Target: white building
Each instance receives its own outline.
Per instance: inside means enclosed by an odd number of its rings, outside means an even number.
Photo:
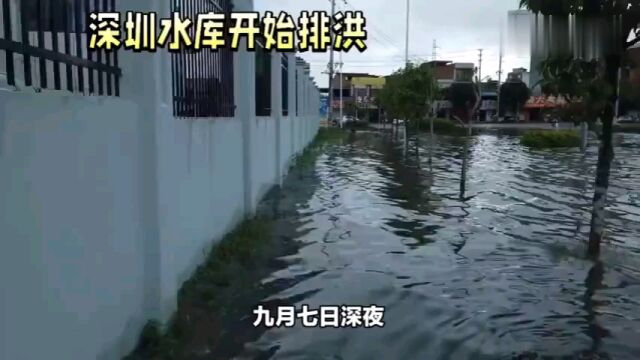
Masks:
[[[21,31],[19,0],[11,0],[9,14],[0,13],[1,21],[11,20],[8,33],[0,26],[0,117],[0,281],[3,287],[0,306],[0,359],[118,359],[133,348],[143,324],[150,319],[167,320],[175,309],[178,289],[203,259],[208,248],[243,219],[253,213],[259,200],[271,187],[280,183],[291,161],[313,139],[319,124],[319,92],[308,72],[308,66],[291,54],[262,54],[246,51],[170,56],[165,51],[136,53],[121,50],[117,56],[88,57],[86,46],[74,46],[86,43],[83,31],[71,32],[67,40],[63,31],[45,27],[34,30],[30,21]],[[170,1],[140,0],[119,2],[115,10],[153,12],[164,18],[171,14]],[[253,0],[234,0],[234,11],[252,11]],[[211,2],[211,9],[229,9],[227,0]],[[72,19],[84,19],[83,12],[73,13]],[[24,60],[23,49],[29,51],[30,59]],[[61,49],[69,43],[69,55]]]

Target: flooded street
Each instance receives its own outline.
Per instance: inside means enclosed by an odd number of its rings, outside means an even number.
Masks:
[[[273,193],[261,206],[261,213],[274,218],[276,235],[288,244],[283,256],[271,263],[267,276],[256,287],[253,309],[260,303],[270,309],[282,305],[318,307],[326,305],[385,306],[384,328],[362,329],[304,328],[298,323],[295,328],[253,329],[254,315],[244,309],[228,319],[230,329],[218,354],[243,359],[479,359],[562,357],[633,359],[640,354],[640,218],[640,135],[616,134],[616,160],[612,170],[606,244],[599,264],[584,259],[597,150],[592,146],[584,160],[579,150],[534,151],[521,147],[516,136],[486,134],[473,137],[468,145],[468,168],[463,179],[464,138],[437,137],[430,162],[428,136],[421,137],[418,152],[413,142],[406,157],[401,142],[379,133],[359,133],[341,145],[327,145],[309,170],[293,169],[281,191]]]

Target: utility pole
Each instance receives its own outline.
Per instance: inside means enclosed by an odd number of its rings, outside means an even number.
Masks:
[[[479,57],[478,78],[478,86],[480,106],[478,108],[478,120],[480,120],[480,110],[482,106],[482,65],[483,53],[483,49],[478,49],[479,51]]]
[[[437,61],[437,49],[439,48],[437,45],[437,39],[435,39],[433,40],[432,53],[432,60],[434,63],[434,68],[435,66],[435,61]]]
[[[410,11],[410,0],[406,0],[406,23],[405,46],[405,65],[408,70],[409,64],[409,33]],[[405,155],[407,154],[408,148],[408,138],[407,134],[408,128],[408,123],[407,125],[409,119],[404,119],[404,145]]]
[[[334,37],[333,32],[330,32],[331,41],[330,54],[329,67],[328,71],[329,75],[329,118],[328,120],[330,124],[333,119],[333,113],[334,91],[333,83],[334,73],[334,51],[333,47],[334,41]],[[335,14],[335,0],[331,0],[331,20],[333,21]]]
[[[497,107],[497,118],[499,121],[500,117],[500,110],[501,86],[502,75],[503,71],[502,72],[503,58],[503,28],[501,23],[500,30],[500,45],[499,60],[498,81],[498,85],[497,92],[498,96]]]
[[[339,100],[340,98],[340,104],[339,123],[342,128],[343,116],[343,69],[342,52],[340,52],[339,55],[339,61],[338,65],[340,69],[340,74],[339,72],[340,79],[339,83],[340,89],[340,95]]]
[[[410,11],[410,0],[406,0],[406,25],[405,46],[405,63],[408,67],[409,61],[409,31]]]

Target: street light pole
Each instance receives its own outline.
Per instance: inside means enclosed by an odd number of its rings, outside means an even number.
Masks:
[[[328,73],[329,73],[329,118],[328,120],[330,124],[333,120],[333,111],[334,89],[333,85],[334,69],[334,59],[333,38],[334,40],[333,32],[330,32],[331,36],[330,57]],[[333,21],[335,14],[335,0],[331,0],[331,18]]]
[[[499,63],[497,93],[497,111],[496,118],[499,122],[501,108],[500,108],[501,86],[502,76],[503,70],[502,72],[503,58],[503,27],[501,22],[500,29],[500,44]]]
[[[405,46],[405,68],[408,69],[409,65],[409,33],[410,11],[410,0],[406,0],[406,23]],[[408,138],[407,134],[408,128],[408,119],[404,119],[404,139],[405,155],[408,150]]]
[[[482,98],[482,71],[483,49],[479,49],[479,56],[478,81],[478,88],[480,100],[480,106],[477,111],[478,111],[478,121],[480,121],[481,114]]]
[[[409,31],[410,11],[410,0],[406,0],[406,24],[405,45],[405,64],[408,65],[409,63]]]
[[[343,92],[344,94],[343,87],[343,67],[342,56],[342,52],[340,52],[339,55],[340,58],[339,63],[340,72],[339,73],[340,79],[339,84],[340,82],[339,88],[340,86],[340,108],[339,121],[340,127],[342,127],[343,119]]]

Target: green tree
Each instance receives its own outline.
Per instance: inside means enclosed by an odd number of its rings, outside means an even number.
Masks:
[[[613,87],[604,79],[604,63],[595,59],[591,60],[575,59],[571,56],[561,56],[557,57],[549,57],[540,64],[540,70],[542,77],[540,83],[542,90],[545,94],[563,98],[568,104],[559,109],[559,114],[563,119],[577,123],[583,122],[594,123],[597,119],[602,117],[613,93]]]
[[[614,109],[618,94],[616,93],[618,73],[626,48],[639,40],[627,41],[627,36],[630,32],[640,21],[640,0],[521,0],[520,7],[525,7],[537,14],[552,15],[552,17],[565,18],[570,14],[575,15],[577,20],[600,20],[611,25],[601,29],[609,39],[615,35],[619,36],[619,41],[609,42],[604,42],[602,50],[606,53],[602,58],[604,62],[598,78],[606,83],[613,89],[603,105],[602,110],[592,115],[599,115],[603,125],[600,144],[596,177],[588,252],[588,256],[595,257],[599,255],[604,230],[605,216],[605,207],[609,183],[611,165],[614,154],[612,140]],[[566,70],[559,70],[559,77],[570,77]]]
[[[425,118],[429,112],[431,103],[435,98],[438,91],[437,84],[430,68],[427,64],[423,63],[418,65],[414,64],[409,64],[406,68],[398,70],[388,77],[384,86],[379,93],[379,100],[386,112],[393,118],[399,118],[404,119],[410,122],[417,122]]]
[[[472,116],[478,101],[478,88],[473,82],[454,82],[449,88],[447,94],[447,98],[451,103],[453,116],[464,122],[470,122]]]
[[[346,116],[351,116],[355,117],[356,115],[356,104],[352,102],[347,102],[349,103],[345,103],[343,110],[343,115]]]
[[[528,86],[521,80],[506,81],[500,88],[500,110],[507,110],[517,114],[519,119],[519,114],[522,109],[531,95],[531,92]]]

